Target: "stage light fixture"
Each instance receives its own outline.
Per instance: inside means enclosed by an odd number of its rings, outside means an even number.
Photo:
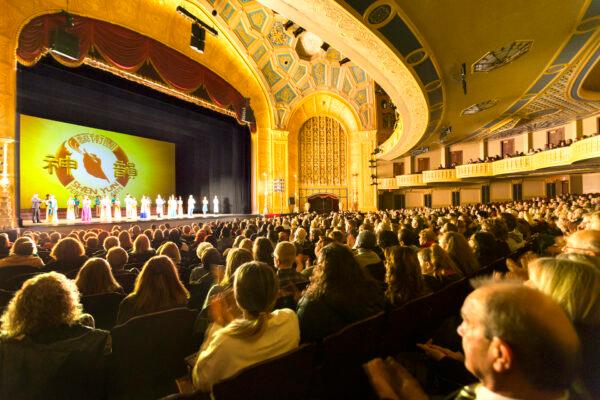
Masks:
[[[241,108],[241,120],[247,123],[251,123],[252,124],[256,122],[253,110],[250,106],[250,99],[248,98],[244,98],[245,103],[244,107]]]
[[[194,49],[200,53],[204,53],[206,36],[206,32],[204,28],[197,24],[193,22],[191,30],[190,46]]]
[[[321,49],[322,49],[326,52],[330,47],[330,45],[328,43],[324,42],[321,47]]]
[[[80,55],[80,44],[79,37],[72,33],[66,31],[66,29],[74,27],[73,16],[64,10],[60,13],[65,16],[66,22],[64,26],[57,26],[52,33],[50,47],[51,52],[70,60],[78,60]]]
[[[341,66],[351,61],[348,57],[347,57],[343,58],[343,59],[339,61],[339,65]]]
[[[294,24],[294,22],[290,20],[288,20],[283,26],[286,31],[290,29]]]
[[[184,16],[193,22],[194,22],[202,27],[210,33],[215,36],[218,36],[218,31],[213,27],[207,24],[183,7],[182,6],[178,6],[176,10],[180,14]]]
[[[298,37],[299,35],[305,31],[305,29],[301,27],[298,27],[293,33],[294,37]]]

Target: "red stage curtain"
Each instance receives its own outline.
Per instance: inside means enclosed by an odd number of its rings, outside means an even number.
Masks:
[[[184,55],[154,40],[119,26],[96,20],[73,15],[73,27],[65,29],[80,38],[80,57],[76,62],[54,54],[52,55],[62,63],[71,66],[79,66],[93,47],[105,60],[113,66],[129,72],[135,72],[146,62],[151,63],[164,82],[181,91],[191,93],[204,86],[211,99],[217,106],[234,110],[239,120],[245,103],[243,96],[224,79],[207,68]],[[66,16],[62,14],[52,14],[38,17],[29,22],[21,32],[17,53],[19,61],[27,65],[34,65],[50,46],[52,32],[58,27],[64,27],[66,23]]]

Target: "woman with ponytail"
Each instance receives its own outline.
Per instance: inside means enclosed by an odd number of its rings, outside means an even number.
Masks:
[[[242,313],[242,318],[233,319],[225,302],[215,301],[212,306],[213,319],[218,322],[211,326],[200,350],[192,375],[194,386],[205,391],[210,391],[213,384],[232,376],[244,368],[264,360],[280,355],[298,347],[300,336],[298,319],[295,313],[290,309],[273,310],[278,291],[278,280],[272,268],[265,263],[253,261],[243,264],[235,271],[233,284],[235,301]]]

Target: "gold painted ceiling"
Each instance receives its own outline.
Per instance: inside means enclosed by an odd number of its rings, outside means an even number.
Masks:
[[[240,49],[245,52],[249,61],[257,70],[266,88],[275,111],[276,126],[284,130],[294,110],[306,96],[319,91],[331,92],[347,101],[353,108],[360,119],[362,129],[373,129],[375,121],[373,102],[374,96],[374,82],[365,71],[351,61],[341,66],[339,62],[344,56],[333,47],[317,53],[310,61],[302,59],[296,50],[300,36],[296,37],[293,33],[297,26],[286,29],[287,18],[281,17],[268,8],[253,0],[209,0],[199,3],[217,12],[217,20],[223,28],[228,27],[230,37],[237,41]]]

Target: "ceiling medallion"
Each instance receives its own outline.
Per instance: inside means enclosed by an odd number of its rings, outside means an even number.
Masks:
[[[498,49],[488,52],[472,65],[472,72],[488,72],[505,65],[513,61],[529,51],[533,43],[533,40],[524,40],[522,41],[515,41]]]
[[[392,12],[392,7],[388,4],[383,4],[375,7],[367,16],[367,20],[369,24],[373,25],[377,25],[383,23],[387,19],[388,19]]]
[[[493,100],[489,100],[475,104],[472,105],[462,110],[461,115],[470,115],[478,113],[482,111],[484,111],[493,107],[498,103],[498,99],[491,99]]]

